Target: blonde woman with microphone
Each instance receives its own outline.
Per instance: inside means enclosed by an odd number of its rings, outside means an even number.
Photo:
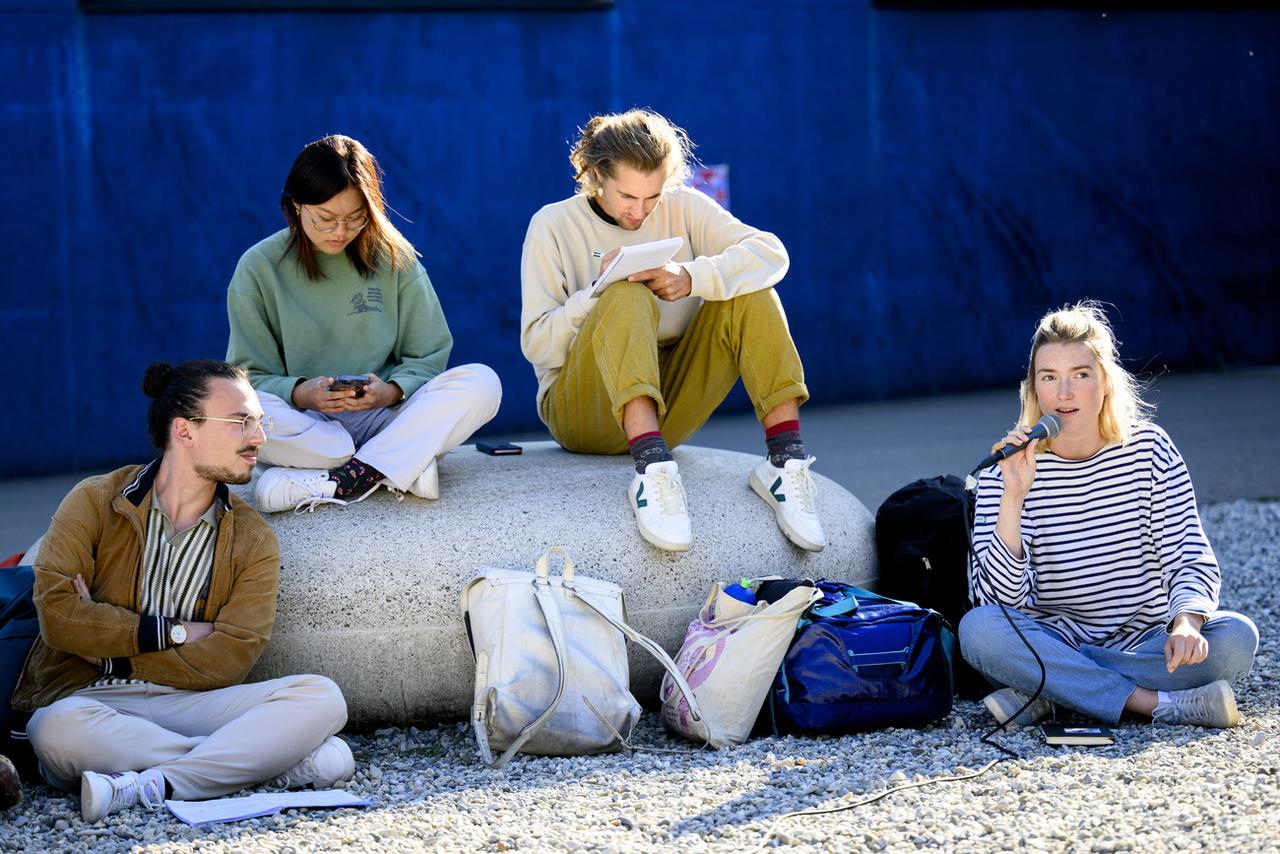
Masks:
[[[976,606],[961,622],[959,634],[964,658],[1000,688],[983,701],[1000,724],[1030,725],[1052,714],[1055,703],[1109,724],[1127,714],[1159,723],[1234,727],[1240,720],[1230,682],[1248,674],[1258,645],[1257,629],[1248,617],[1219,609],[1220,569],[1199,518],[1193,487],[1184,461],[1168,435],[1150,419],[1135,380],[1119,363],[1114,336],[1104,313],[1096,303],[1084,302],[1048,313],[1037,326],[1022,390],[1020,423],[996,445],[1027,445],[979,475],[973,535],[972,589]],[[1030,443],[1031,425],[1050,413],[1060,419],[1060,433]],[[1022,641],[999,605],[1003,604],[1027,642]]]

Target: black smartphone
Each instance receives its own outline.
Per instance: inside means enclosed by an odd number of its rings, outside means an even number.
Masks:
[[[510,455],[518,455],[522,453],[521,446],[511,443],[489,443],[478,441],[476,443],[476,449],[481,452],[491,456]]]
[[[360,375],[339,375],[334,377],[333,383],[328,388],[329,391],[337,391],[347,389],[354,389],[356,393],[355,397],[359,398],[364,396],[365,392],[365,387],[369,382],[368,376]]]

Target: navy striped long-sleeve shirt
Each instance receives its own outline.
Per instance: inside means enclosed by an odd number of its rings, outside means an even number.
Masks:
[[[1021,528],[1023,559],[1016,559],[995,532],[1003,484],[998,466],[982,472],[978,481],[974,529],[975,564],[972,575],[974,602],[981,605],[1000,601],[1050,625],[1077,642],[1124,650],[1153,626],[1166,624],[1181,611],[1209,614],[1217,610],[1221,571],[1201,525],[1192,484],[1182,457],[1166,433],[1153,423],[1139,427],[1128,445],[1111,444],[1085,460],[1067,460],[1050,453],[1037,454],[1035,479],[1022,507]]]

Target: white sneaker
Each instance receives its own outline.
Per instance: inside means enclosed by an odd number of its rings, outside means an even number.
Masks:
[[[439,496],[438,471],[436,459],[433,459],[430,463],[409,486],[407,492],[425,500],[437,500]],[[384,479],[379,483],[385,487],[395,496],[398,501],[403,501],[406,490],[401,490],[388,479]]]
[[[328,471],[301,469],[278,466],[267,469],[261,474],[255,487],[254,498],[259,510],[265,513],[283,512],[287,510],[312,509],[318,503],[346,503],[334,497],[337,485],[328,475]]]
[[[989,694],[982,700],[998,724],[1004,725],[1009,720],[1008,729],[1014,729],[1035,724],[1054,713],[1054,704],[1042,695],[1037,697],[1035,701],[1012,720],[1013,715],[1026,706],[1031,697],[1015,689],[1006,687]]]
[[[308,470],[277,467],[268,470],[261,476],[255,489],[255,502],[262,512],[278,512],[292,508],[295,513],[313,512],[316,507],[323,504],[345,506],[363,501],[385,484],[394,491],[387,480],[379,481],[358,497],[343,499],[335,497],[337,484],[328,478],[328,472],[323,470]]]
[[[691,525],[686,506],[686,499],[677,463],[673,460],[648,464],[644,474],[635,474],[629,490],[629,499],[636,517],[638,529],[643,538],[658,548],[669,551],[687,551],[692,545]]]
[[[439,496],[439,488],[437,459],[433,458],[427,466],[409,487],[409,492],[420,498],[428,500],[437,500]]]
[[[149,811],[159,809],[164,803],[164,784],[162,775],[152,771],[144,780],[137,772],[131,771],[106,774],[88,771],[82,774],[81,793],[81,803],[82,817],[85,822],[97,822],[108,815],[140,804]]]
[[[1195,688],[1167,692],[1168,702],[1158,704],[1152,714],[1153,722],[1172,725],[1192,725],[1217,728],[1229,728],[1239,725],[1240,717],[1231,686],[1224,680],[1220,680]]]
[[[787,461],[784,468],[776,468],[767,457],[750,472],[749,485],[774,511],[778,525],[787,538],[797,546],[810,551],[821,551],[828,543],[817,515],[816,500],[816,485],[809,470],[816,458],[810,457],[804,460],[792,459]]]
[[[284,773],[274,778],[266,784],[266,788],[279,790],[300,788],[308,785],[315,789],[330,789],[335,783],[352,779],[354,775],[354,757],[347,743],[337,736],[331,736],[317,748]]]

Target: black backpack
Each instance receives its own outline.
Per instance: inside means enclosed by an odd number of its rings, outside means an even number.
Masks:
[[[38,617],[33,601],[34,572],[30,566],[0,568],[0,752],[8,756],[23,777],[30,777],[35,768],[35,759],[25,735],[25,724],[30,715],[12,710],[10,700],[32,645],[40,632]]]
[[[972,527],[972,504],[961,479],[951,474],[916,481],[896,491],[883,502],[876,514],[876,540],[880,571],[877,592],[892,598],[915,603],[941,613],[953,631],[957,630],[961,619],[972,607],[969,597],[968,548],[966,530]],[[989,690],[988,683],[957,656],[954,666],[956,691],[963,696],[979,696]]]

